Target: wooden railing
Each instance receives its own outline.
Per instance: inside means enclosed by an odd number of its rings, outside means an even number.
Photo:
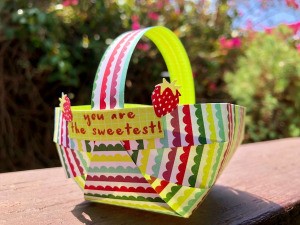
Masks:
[[[164,224],[206,224],[210,225],[221,224],[300,224],[300,138],[291,138],[243,145],[239,148],[223,173],[204,201],[189,219],[180,218],[138,210],[88,202],[83,200],[82,192],[73,181],[66,179],[62,168],[56,168],[6,173],[0,174],[0,224],[10,224],[14,225],[29,224],[104,224],[112,225],[117,224],[157,225]]]

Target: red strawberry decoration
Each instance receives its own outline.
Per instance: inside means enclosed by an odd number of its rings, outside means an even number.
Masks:
[[[174,85],[176,81],[170,83],[164,79],[163,78],[163,83],[156,85],[151,97],[153,106],[155,112],[158,117],[161,117],[172,111],[176,108],[179,103],[179,96],[181,96],[180,92],[178,91],[179,87]]]
[[[67,121],[72,121],[73,116],[72,118],[71,105],[70,100],[67,96],[66,94],[62,93],[62,97],[60,98],[59,98],[61,110],[62,110],[63,114],[62,114],[64,119]]]

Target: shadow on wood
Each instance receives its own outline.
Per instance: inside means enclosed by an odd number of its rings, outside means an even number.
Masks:
[[[73,215],[81,222],[87,224],[120,224],[124,225],[141,224],[186,224],[241,224],[256,224],[261,222],[265,222],[264,224],[286,223],[285,218],[281,217],[277,217],[285,210],[281,206],[243,191],[236,190],[229,187],[219,185],[215,185],[202,204],[193,213],[191,217],[187,219],[149,212],[127,208],[103,204],[99,204],[85,201],[75,207],[72,211]],[[272,214],[272,221],[269,216],[264,214]],[[264,221],[264,218],[268,218],[268,221]]]
[[[300,194],[299,190],[300,184],[299,174],[300,168],[300,156],[299,152],[300,138],[285,139],[265,142],[242,145],[236,153],[202,204],[192,215],[189,219],[169,216],[137,210],[83,201],[82,190],[76,185],[72,179],[66,179],[62,168],[42,169],[0,174],[0,224],[83,224],[131,224],[149,224],[153,225],[170,224],[198,224],[210,225],[221,224],[287,224],[300,225]]]

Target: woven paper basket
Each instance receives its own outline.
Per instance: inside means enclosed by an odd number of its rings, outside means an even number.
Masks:
[[[158,26],[125,33],[119,36],[109,47],[103,56],[97,71],[92,92],[92,106],[77,106],[64,109],[69,104],[63,101],[61,107],[55,108],[55,127],[54,136],[61,162],[69,178],[73,178],[83,191],[85,199],[90,201],[128,207],[188,218],[204,198],[231,158],[233,154],[243,139],[245,110],[243,107],[227,103],[217,103],[195,104],[195,94],[192,74],[190,64],[184,48],[174,33],[166,28]],[[128,65],[135,47],[140,39],[144,35],[154,42],[165,60],[172,81],[176,80],[181,94],[178,105],[170,112],[158,117],[153,106],[147,106],[131,104],[124,104],[124,89]],[[65,116],[71,112],[72,116]]]

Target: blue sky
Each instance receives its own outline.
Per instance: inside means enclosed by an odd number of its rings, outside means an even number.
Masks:
[[[266,9],[262,9],[260,5],[259,0],[246,1],[236,0],[237,6],[239,10],[242,14],[239,19],[235,20],[233,26],[236,27],[242,28],[247,25],[247,21],[252,21],[253,27],[256,30],[262,30],[266,27],[272,27],[277,25],[281,23],[292,23],[300,21],[300,9],[295,10],[294,8],[287,7],[284,0],[272,0],[274,4]],[[297,2],[300,4],[300,1]]]

